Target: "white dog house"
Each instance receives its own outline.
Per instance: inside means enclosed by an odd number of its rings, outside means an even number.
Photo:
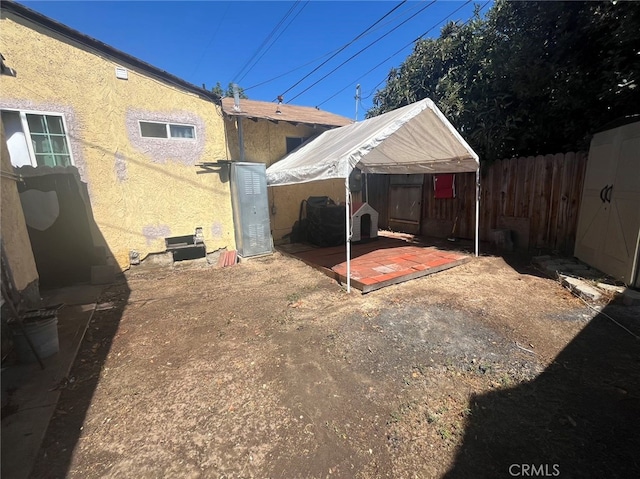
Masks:
[[[352,213],[351,217],[352,221],[352,235],[351,240],[354,242],[362,241],[364,239],[368,239],[377,238],[378,234],[378,212],[367,203],[362,203],[354,202],[352,205]]]

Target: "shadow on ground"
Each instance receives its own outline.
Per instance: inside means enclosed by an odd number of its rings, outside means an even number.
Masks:
[[[461,478],[536,477],[587,478],[623,478],[640,477],[640,306],[628,307],[612,303],[593,319],[566,347],[546,370],[533,381],[511,388],[472,397],[468,406],[472,413],[453,466],[444,477],[448,479]]]
[[[130,290],[125,279],[122,277],[113,284],[105,287],[97,302],[98,306],[90,322],[67,380],[63,385],[61,395],[43,441],[30,477],[35,478],[61,478],[66,477],[71,465],[74,450],[79,444],[84,422],[98,384],[112,342],[117,332],[123,312],[129,296]]]
[[[38,273],[43,298],[35,308],[59,304],[58,321],[59,352],[44,360],[44,369],[10,359],[3,366],[3,389],[6,377],[16,384],[7,394],[7,407],[3,396],[2,476],[22,479],[32,472],[32,477],[64,478],[70,466],[73,452],[80,439],[83,424],[95,391],[112,341],[116,333],[130,290],[123,276],[110,286],[103,286],[112,280],[118,265],[94,219],[88,188],[75,168],[40,172],[30,166],[18,169],[21,179],[18,186],[25,216],[31,249]],[[57,207],[56,214],[47,218],[48,226],[30,222],[33,218],[32,211],[39,211],[43,202],[55,200]],[[33,469],[33,462],[53,409],[53,416]],[[72,402],[67,398],[71,389],[79,391]]]

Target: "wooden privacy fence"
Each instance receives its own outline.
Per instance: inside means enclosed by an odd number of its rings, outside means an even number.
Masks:
[[[485,241],[490,239],[492,230],[506,229],[511,231],[516,248],[522,250],[549,249],[572,255],[574,247],[578,215],[588,154],[580,152],[552,155],[507,159],[495,162],[481,171],[480,238]],[[449,199],[434,199],[433,175],[424,175],[421,227],[421,233],[427,236],[473,238],[475,226],[475,173],[456,174],[456,197]],[[380,214],[380,227],[389,228],[389,177],[382,175],[370,175],[368,180],[369,190],[369,202]]]

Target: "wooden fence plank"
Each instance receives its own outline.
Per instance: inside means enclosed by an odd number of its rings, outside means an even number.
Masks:
[[[523,217],[531,218],[533,211],[535,187],[535,175],[536,161],[535,157],[531,156],[526,159],[525,187],[523,195]]]
[[[557,154],[552,156],[551,178],[548,190],[550,192],[548,201],[549,213],[547,223],[546,243],[553,249],[557,249],[558,239],[557,233],[558,221],[558,211],[561,201],[561,194],[562,178],[564,167],[565,154]]]
[[[513,216],[518,217],[528,217],[528,212],[524,209],[525,201],[524,202],[526,173],[527,166],[526,164],[527,158],[522,157],[515,160],[516,167],[514,172],[515,176],[515,181],[511,180],[515,184],[514,199],[514,209]]]
[[[582,196],[582,192],[587,164],[587,153],[581,152],[576,154],[576,169],[575,176],[572,178],[571,185],[572,186],[569,200],[569,209],[567,217],[567,223],[571,226],[566,235],[566,241],[570,247],[569,252],[573,253],[576,238],[578,217]]]
[[[481,239],[485,240],[488,239],[488,231],[491,215],[491,205],[492,199],[491,188],[488,187],[493,181],[493,168],[488,168],[483,172],[481,172],[480,187],[480,223]]]
[[[553,248],[562,251],[566,251],[568,246],[567,239],[567,234],[570,232],[568,223],[569,201],[572,178],[575,174],[577,164],[574,153],[568,153],[564,155],[562,175],[560,179],[560,184],[559,197],[557,201],[558,206],[556,214],[556,240]]]

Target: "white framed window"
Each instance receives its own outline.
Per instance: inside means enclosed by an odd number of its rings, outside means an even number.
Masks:
[[[5,129],[7,144],[13,165],[18,167],[29,165],[36,167],[41,166],[69,166],[74,165],[64,117],[57,113],[10,110],[2,110],[1,115]]]
[[[195,126],[184,124],[158,122],[146,121],[139,121],[140,131],[141,136],[147,138],[183,139],[196,139]]]

